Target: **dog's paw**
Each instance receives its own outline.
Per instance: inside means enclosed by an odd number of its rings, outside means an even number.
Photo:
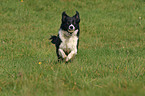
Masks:
[[[70,59],[66,58],[66,62],[70,61],[68,60]]]
[[[67,63],[69,60],[68,56],[65,61]]]

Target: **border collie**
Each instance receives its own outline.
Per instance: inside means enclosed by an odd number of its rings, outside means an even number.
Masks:
[[[57,58],[58,56],[58,61],[66,60],[64,61],[67,62],[71,60],[77,53],[79,41],[79,23],[80,21],[79,14],[76,10],[76,14],[74,16],[70,17],[65,13],[65,10],[62,14],[62,20],[60,28],[58,32],[58,35],[56,36],[52,35],[50,39],[53,44],[55,44],[56,48]]]

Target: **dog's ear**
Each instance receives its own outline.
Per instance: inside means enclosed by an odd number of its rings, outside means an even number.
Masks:
[[[68,17],[68,16],[65,12],[65,10],[62,14],[62,22],[65,22],[66,17]]]
[[[79,12],[77,10],[76,13],[73,17],[74,17],[76,18],[76,22],[79,23],[80,21]]]

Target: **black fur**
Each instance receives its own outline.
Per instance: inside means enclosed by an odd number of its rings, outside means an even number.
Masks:
[[[55,44],[56,48],[56,52],[57,54],[58,60],[61,58],[58,53],[59,46],[61,42],[60,38],[58,37],[60,36],[57,36],[53,35],[53,37],[52,35],[50,39],[53,44]]]
[[[79,14],[76,10],[76,14],[72,17],[69,17],[64,11],[62,14],[62,20],[61,27],[60,28],[66,31],[68,31],[68,28],[70,24],[73,24],[76,28],[77,29],[79,30],[79,23],[80,21]],[[79,37],[79,33],[78,31],[78,35]]]

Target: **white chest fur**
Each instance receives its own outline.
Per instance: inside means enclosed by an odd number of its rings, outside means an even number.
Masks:
[[[58,51],[60,56],[64,59],[66,58],[66,63],[68,61],[77,54],[77,47],[78,37],[77,36],[78,30],[76,30],[71,34],[70,34],[67,32],[60,29],[59,32],[59,37],[61,40],[62,41],[59,47]],[[68,53],[68,57],[67,55]]]
[[[59,36],[62,42],[61,43],[59,47],[61,49],[65,51],[74,51],[72,50],[77,51],[77,47],[78,37],[77,36],[78,30],[76,30],[71,34],[70,34],[67,32],[60,29],[59,32]]]

